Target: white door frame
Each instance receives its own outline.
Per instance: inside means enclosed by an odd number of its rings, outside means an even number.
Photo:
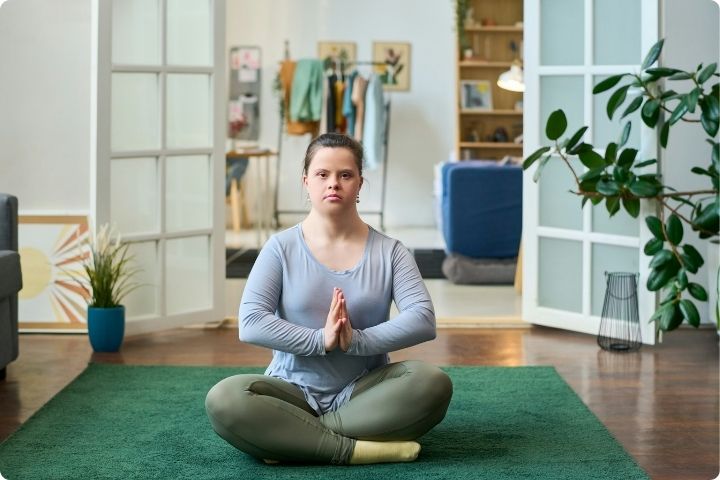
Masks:
[[[208,67],[179,67],[165,65],[166,0],[159,0],[161,24],[162,60],[160,66],[147,67],[112,64],[112,0],[91,0],[91,117],[90,188],[91,224],[94,228],[110,221],[110,158],[154,156],[159,158],[160,197],[165,194],[165,155],[209,155],[211,164],[210,181],[211,228],[170,233],[161,228],[160,234],[136,235],[123,235],[123,240],[130,242],[157,240],[159,244],[157,310],[155,314],[128,318],[126,324],[126,335],[145,333],[196,323],[222,320],[224,316],[225,248],[224,184],[225,172],[225,93],[226,86],[225,23],[225,0],[211,0],[213,52],[213,65]],[[143,72],[160,73],[160,96],[161,136],[165,136],[165,79],[167,73],[202,73],[211,75],[212,95],[212,148],[174,149],[170,151],[162,147],[158,150],[111,153],[111,80],[113,72]],[[165,267],[165,240],[205,234],[210,237],[210,297],[211,305],[207,309],[167,315]],[[164,200],[160,198],[159,223],[164,225],[165,213]]]
[[[657,295],[646,290],[645,286],[650,270],[647,266],[649,261],[642,251],[645,244],[652,236],[642,219],[655,211],[654,205],[648,202],[641,202],[639,237],[632,237],[591,232],[592,212],[589,202],[583,210],[583,227],[581,231],[539,226],[539,187],[532,179],[537,163],[523,174],[523,289],[522,316],[525,322],[591,334],[598,334],[601,317],[591,315],[591,246],[596,243],[638,248],[640,259],[640,268],[638,286],[639,317],[643,344],[654,344],[656,335],[654,323],[647,323],[657,303]],[[541,137],[544,133],[546,119],[540,119],[540,77],[552,75],[584,75],[584,124],[589,126],[588,134],[592,135],[593,103],[591,94],[594,76],[639,71],[639,65],[609,65],[595,66],[590,63],[593,55],[593,0],[577,0],[584,2],[584,65],[562,66],[540,66],[540,0],[525,0],[524,78],[526,86],[524,97],[524,156],[526,157],[542,146]],[[581,241],[583,262],[582,313],[571,312],[539,306],[538,301],[539,293],[539,237]],[[641,0],[641,51],[643,56],[659,38],[659,0]],[[633,128],[641,127],[641,144],[639,156],[643,158],[657,158],[659,151],[654,130],[648,128],[641,122],[634,122]]]

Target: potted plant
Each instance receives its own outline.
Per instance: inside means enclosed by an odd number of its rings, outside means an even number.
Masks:
[[[87,250],[82,254],[83,261],[82,265],[85,276],[81,277],[73,276],[87,294],[88,304],[87,320],[89,339],[94,351],[99,352],[117,352],[123,342],[125,325],[125,307],[120,303],[124,297],[140,285],[132,283],[132,277],[140,270],[131,266],[132,257],[128,255],[129,244],[121,242],[120,237],[106,223],[99,230],[95,237],[90,236],[87,245]]]
[[[640,158],[636,149],[625,147],[632,126],[630,120],[625,124],[618,142],[612,142],[598,152],[593,145],[581,141],[588,126],[581,128],[568,138],[562,138],[567,128],[567,118],[562,110],[553,111],[547,120],[546,135],[552,144],[539,149],[524,159],[523,168],[527,169],[537,163],[534,180],[538,180],[546,163],[561,160],[570,170],[575,180],[575,194],[582,198],[581,209],[589,200],[594,206],[604,202],[611,217],[623,208],[632,217],[638,218],[641,200],[655,202],[657,214],[646,216],[645,221],[653,237],[644,246],[644,253],[652,258],[646,289],[663,293],[659,306],[651,318],[660,332],[676,329],[684,321],[695,327],[699,326],[700,316],[694,301],[708,301],[708,292],[699,284],[691,280],[705,262],[702,254],[687,241],[687,227],[701,239],[709,239],[715,249],[719,231],[720,200],[718,196],[720,164],[720,145],[717,140],[719,124],[719,90],[717,64],[700,65],[693,71],[653,66],[660,56],[664,44],[661,39],[650,50],[643,62],[640,72],[612,76],[598,83],[592,91],[597,94],[616,87],[607,102],[607,113],[609,118],[622,111],[621,119],[639,109],[642,122],[659,132],[659,142],[662,148],[667,148],[671,127],[681,121],[702,129],[707,137],[708,162],[706,168],[694,167],[689,171],[704,178],[708,186],[692,191],[679,191],[668,184],[672,179],[663,177],[662,172],[655,168],[656,159]],[[691,80],[689,92],[680,93],[670,88],[676,80]],[[569,159],[577,156],[585,168],[577,172]],[[716,304],[711,306],[716,322],[720,322]],[[710,265],[712,275],[717,275],[718,265]]]

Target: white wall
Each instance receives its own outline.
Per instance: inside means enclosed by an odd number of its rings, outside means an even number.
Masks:
[[[662,65],[692,71],[694,71],[699,63],[706,65],[720,60],[719,37],[720,18],[718,12],[718,5],[710,0],[665,0],[663,7],[661,35],[666,38],[663,49]],[[698,123],[679,122],[671,128],[668,147],[663,156],[663,170],[666,183],[682,191],[711,188],[709,179],[689,172],[692,166],[709,167],[711,148],[705,141],[707,134]],[[710,242],[699,240],[694,232],[686,227],[684,238],[691,241],[704,256]],[[704,266],[691,280],[701,284],[707,288],[707,274],[708,268]],[[672,82],[671,88],[679,92],[685,93],[690,91],[689,82]],[[709,318],[707,309],[700,310],[706,322]],[[708,82],[714,83],[716,79]]]
[[[386,226],[434,226],[432,186],[434,164],[446,159],[453,146],[455,89],[454,85],[453,4],[450,0],[435,0],[420,2],[409,0],[370,0],[361,2],[349,0],[227,0],[227,46],[258,45],[262,50],[263,75],[261,145],[273,147],[277,145],[279,123],[276,98],[272,92],[272,82],[283,54],[284,40],[289,40],[292,59],[317,58],[317,41],[351,41],[356,43],[358,60],[371,60],[373,41],[411,42],[410,92],[392,92],[386,211]],[[280,191],[279,205],[281,209],[303,209],[304,199],[300,186],[302,159],[310,139],[308,135],[301,137],[285,137],[282,143]],[[364,173],[367,181],[361,194],[360,209],[379,210],[382,179],[379,171]]]
[[[64,213],[88,212],[89,208],[90,101],[90,0],[10,0],[0,8],[0,191],[18,196],[21,212],[28,213],[38,211]]]

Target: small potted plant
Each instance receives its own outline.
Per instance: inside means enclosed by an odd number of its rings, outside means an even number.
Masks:
[[[88,304],[87,322],[89,338],[94,351],[99,352],[117,352],[123,342],[125,322],[125,309],[121,302],[124,297],[140,285],[132,283],[132,277],[140,270],[132,267],[131,258],[128,254],[129,243],[122,243],[120,237],[106,223],[99,230],[94,239],[90,235],[87,245],[87,250],[82,254],[84,277],[74,277],[87,294]]]

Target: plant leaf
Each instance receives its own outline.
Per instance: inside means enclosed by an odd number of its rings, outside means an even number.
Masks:
[[[687,97],[685,96],[678,104],[673,111],[668,122],[669,124],[673,125],[683,117],[688,110]]]
[[[642,104],[644,99],[642,96],[635,97],[632,101],[624,111],[621,117],[622,118],[623,118],[630,114],[639,109]]]
[[[560,109],[552,112],[549,117],[546,124],[546,135],[548,139],[553,140],[557,140],[565,131],[567,127],[567,119],[565,113]]]
[[[639,197],[654,197],[660,193],[660,189],[659,187],[644,179],[638,177],[630,184],[629,189],[632,194]]]
[[[612,165],[616,160],[617,144],[613,142],[607,145],[605,152],[605,157],[604,155],[606,165]]]
[[[533,180],[536,184],[537,183],[541,175],[541,173],[545,166],[547,164],[551,157],[550,155],[547,155],[540,160],[537,168],[533,176]]]
[[[669,129],[670,125],[669,122],[665,122],[661,130],[660,139],[661,147],[666,148],[667,146],[669,134]]]
[[[673,253],[665,248],[654,255],[649,265],[650,268],[656,269],[664,265],[670,261],[673,257]]]
[[[566,151],[570,151],[578,142],[582,137],[588,128],[588,126],[584,126],[578,130],[568,141],[565,146],[566,150]]]
[[[639,214],[640,210],[640,200],[637,198],[622,198],[622,204],[625,209],[633,218],[637,218]]]
[[[636,156],[638,152],[636,149],[628,148],[623,150],[620,155],[617,162],[619,166],[626,167],[630,167],[634,161]]]
[[[676,73],[669,77],[669,80],[687,80],[692,78],[692,74],[688,72],[682,71]]]
[[[607,104],[606,109],[608,118],[612,120],[614,113],[622,104],[626,98],[626,95],[630,85],[624,85],[616,90],[610,97]]]
[[[629,138],[631,130],[631,123],[632,122],[628,121],[623,128],[620,139],[618,143],[618,147],[621,148],[626,144]]]
[[[705,289],[700,285],[696,283],[689,283],[687,288],[691,295],[698,300],[703,301],[708,301],[708,295]]]
[[[597,184],[597,191],[602,194],[607,196],[611,196],[618,195],[620,190],[618,183],[613,180],[607,179],[600,179]]]
[[[692,262],[698,269],[704,264],[704,260],[702,256],[694,246],[690,244],[685,244],[687,245],[683,245],[682,249],[685,254]]]
[[[640,69],[644,70],[648,68],[656,62],[659,57],[663,47],[664,39],[660,39],[659,41],[652,46],[645,58]]]
[[[657,99],[651,99],[646,102],[643,107],[641,111],[641,117],[643,121],[648,127],[653,128],[655,127],[659,119],[660,113],[660,108],[661,102]]]
[[[597,84],[593,89],[593,94],[598,94],[610,89],[616,85],[626,74],[618,74],[620,75],[615,75],[607,78]]]
[[[668,239],[673,245],[677,245],[681,242],[683,235],[683,228],[682,224],[680,220],[675,214],[671,214],[666,223],[666,231]]]
[[[664,241],[664,236],[662,230],[662,224],[659,218],[655,216],[649,216],[645,218],[646,225],[655,238]]]
[[[686,321],[691,325],[697,328],[700,323],[700,318],[699,313],[693,302],[687,299],[684,299],[679,301],[679,307],[682,314]]]
[[[551,149],[551,146],[546,146],[537,150],[525,159],[522,166],[523,170],[527,170],[533,163],[545,153]]]
[[[593,150],[587,150],[580,153],[579,154],[580,161],[589,169],[595,169],[600,168],[605,166],[605,159],[599,154]]]
[[[697,76],[697,83],[702,84],[710,78],[715,71],[717,67],[717,63],[712,63],[704,68]]]
[[[646,284],[647,289],[650,291],[657,291],[664,287],[669,280],[673,277],[675,273],[669,268],[661,268],[657,269],[653,269],[649,275]]]
[[[657,160],[655,159],[650,159],[638,163],[634,165],[634,168],[638,169],[641,168],[657,163]]]
[[[700,87],[696,87],[687,94],[686,99],[688,112],[694,113],[701,91]]]
[[[620,207],[620,201],[619,197],[615,196],[606,197],[606,208],[608,212],[611,217],[619,211]]]
[[[662,248],[665,243],[661,240],[656,238],[652,238],[645,244],[643,252],[647,255],[652,256],[659,252]]]

